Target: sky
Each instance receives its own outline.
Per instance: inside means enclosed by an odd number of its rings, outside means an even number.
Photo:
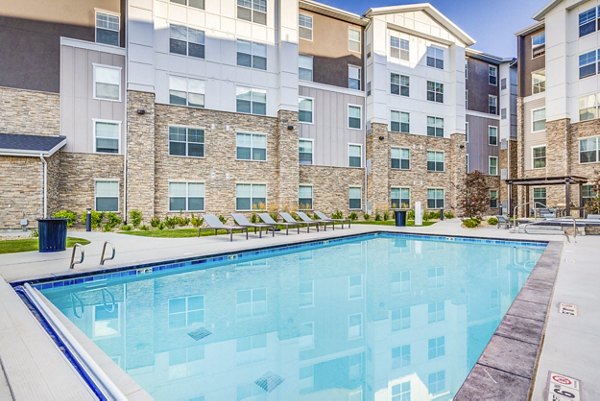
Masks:
[[[551,0],[498,0],[494,1],[486,0],[415,0],[411,1],[403,0],[316,0],[322,3],[363,15],[369,8],[429,2],[478,42],[472,48],[500,57],[516,57],[516,39],[514,34],[535,23],[531,17]]]

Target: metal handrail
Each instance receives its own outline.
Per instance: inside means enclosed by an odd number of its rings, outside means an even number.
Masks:
[[[114,295],[107,289],[106,288],[102,288],[101,290],[103,302],[103,304],[105,311],[109,312],[114,312],[115,308],[115,304],[116,304]],[[106,293],[110,299],[110,308],[107,306],[109,306],[106,299]]]
[[[105,241],[104,243],[100,261],[100,265],[104,265],[105,261],[109,261],[114,259],[116,253],[116,249],[113,244],[108,241]],[[111,256],[107,257],[105,257],[105,256],[107,245],[110,245],[112,251]]]
[[[79,264],[83,263],[85,256],[85,252],[83,246],[79,243],[75,243],[73,247],[71,259],[69,267],[69,269],[74,269],[75,264]],[[79,247],[80,251],[80,259],[79,261],[75,261],[75,257],[76,251]]]
[[[575,243],[576,243],[577,231],[577,222],[575,218],[571,216],[566,216],[562,218],[552,219],[546,220],[542,222],[535,222],[526,224],[523,229],[524,233],[528,234],[530,233],[526,231],[529,226],[541,225],[539,224],[546,223],[556,221],[572,220],[573,222],[573,238]],[[571,243],[570,238],[567,232],[563,232],[566,237],[568,242]]]
[[[70,293],[72,305],[73,313],[76,318],[81,319],[85,310],[84,304],[80,297],[73,292],[71,294]],[[77,307],[81,308],[80,309],[80,313],[78,313]],[[77,301],[79,305],[76,305],[75,301]]]

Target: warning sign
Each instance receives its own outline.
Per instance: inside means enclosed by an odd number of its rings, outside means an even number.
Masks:
[[[560,374],[554,372],[550,372],[547,401],[580,401],[580,384],[579,380]]]

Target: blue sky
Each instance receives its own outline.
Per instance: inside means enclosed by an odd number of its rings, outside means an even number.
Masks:
[[[474,48],[500,57],[516,57],[516,44],[515,33],[534,23],[531,16],[545,6],[551,0],[498,0],[494,1],[484,0],[430,0],[428,1],[477,41]],[[418,0],[411,1],[401,0],[316,0],[323,3],[359,14],[363,14],[370,7],[378,7],[425,2]]]

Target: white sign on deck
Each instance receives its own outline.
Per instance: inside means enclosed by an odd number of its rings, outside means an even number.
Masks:
[[[564,314],[572,316],[578,316],[578,309],[576,305],[572,304],[564,303],[560,303],[559,306],[559,313]]]
[[[554,372],[550,372],[547,401],[580,401],[580,384],[579,380],[560,374]]]

